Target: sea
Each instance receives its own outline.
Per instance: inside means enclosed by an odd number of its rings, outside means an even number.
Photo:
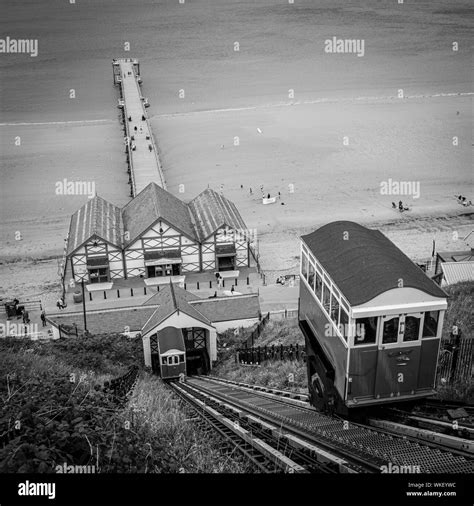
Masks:
[[[0,19],[0,38],[33,39],[38,40],[38,54],[35,58],[27,54],[0,54],[0,123],[98,120],[115,118],[116,91],[112,85],[111,58],[132,57],[140,59],[144,83],[143,91],[153,106],[153,115],[254,106],[283,100],[293,90],[297,90],[299,99],[311,100],[338,97],[393,95],[399,88],[409,88],[411,93],[438,93],[470,90],[472,86],[471,49],[474,20],[474,5],[471,0],[419,0],[415,1],[379,0],[2,0],[2,15]],[[333,39],[364,41],[364,57],[327,58],[325,41]],[[459,58],[465,62],[460,73]],[[70,98],[72,89],[76,98]]]

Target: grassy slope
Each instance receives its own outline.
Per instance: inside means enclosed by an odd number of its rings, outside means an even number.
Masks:
[[[142,362],[141,340],[131,340],[118,336],[97,336],[88,338],[46,343],[9,339],[0,339],[0,436],[16,425],[18,429],[4,447],[0,447],[0,472],[55,472],[55,465],[95,465],[99,472],[245,472],[245,467],[239,459],[230,458],[219,451],[218,443],[196,428],[159,378],[143,370],[133,396],[124,407],[118,407],[101,388],[104,381],[123,374],[130,365]]]
[[[244,330],[238,337],[229,332],[221,338],[221,343],[226,345],[224,352],[220,354],[220,362],[214,371],[215,375],[231,380],[283,389],[288,389],[298,391],[306,391],[307,387],[306,366],[303,361],[277,361],[267,362],[259,366],[248,366],[240,365],[235,362],[235,351],[248,336],[249,332]],[[304,345],[304,338],[298,327],[298,319],[291,319],[270,321],[254,344],[260,346],[300,344]]]

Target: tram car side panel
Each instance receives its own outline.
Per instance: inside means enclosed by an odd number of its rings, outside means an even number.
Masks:
[[[437,338],[422,339],[419,371],[418,380],[418,389],[428,389],[435,388],[436,384],[436,375],[440,344],[441,339]]]
[[[303,277],[300,283],[300,301],[299,316],[300,322],[306,322],[299,326],[305,335],[306,345],[306,351],[308,358],[307,362],[309,368],[313,357],[315,361],[313,368],[308,370],[310,389],[314,383],[314,375],[316,371],[321,378],[321,382],[325,383],[325,379],[321,371],[326,369],[325,374],[330,376],[327,385],[332,381],[338,396],[343,400],[345,396],[345,390],[348,349],[343,343],[341,338],[328,331],[332,326],[330,319],[325,315],[323,311],[316,302],[312,294],[306,285],[306,281]]]
[[[166,327],[158,332],[158,343],[161,377],[166,380],[179,378],[182,374],[186,375],[185,341],[182,330],[174,327]]]
[[[356,349],[352,348],[350,351],[349,368],[349,375],[350,381],[348,382],[347,399],[350,400],[354,398],[368,397],[372,397],[374,393],[374,387],[376,380],[376,376],[378,356],[378,352],[377,345],[373,345],[367,346],[362,349]]]

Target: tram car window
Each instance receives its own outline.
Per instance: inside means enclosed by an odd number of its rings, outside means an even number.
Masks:
[[[370,318],[356,319],[354,345],[356,346],[360,345],[375,344],[377,335],[377,318]]]
[[[332,222],[301,238],[301,258],[299,306],[299,326],[305,338],[309,392],[312,404],[320,409],[333,409],[342,415],[369,406],[423,398],[433,395],[443,319],[447,306],[447,294],[380,232],[349,221]],[[399,279],[404,279],[403,286],[399,286]]]
[[[439,315],[440,311],[427,311],[424,315],[424,320],[422,337],[434,337],[437,335]]]

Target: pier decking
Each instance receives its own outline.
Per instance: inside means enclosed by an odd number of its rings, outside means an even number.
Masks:
[[[138,61],[133,59],[115,59],[113,63],[114,84],[119,85],[121,97],[118,106],[122,108],[126,135],[124,142],[127,148],[132,198],[136,195],[152,181],[166,190],[166,185],[157,149],[151,130],[145,108],[149,105],[146,98],[142,97],[140,85],[141,81]]]

